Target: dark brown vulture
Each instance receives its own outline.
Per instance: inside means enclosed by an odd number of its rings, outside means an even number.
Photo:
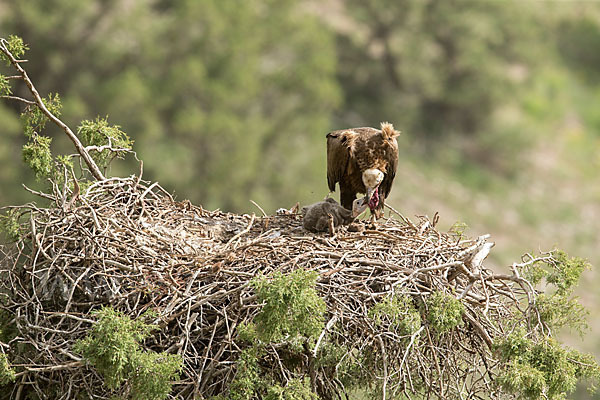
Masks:
[[[392,123],[381,123],[381,130],[367,127],[347,129],[330,132],[327,136],[327,178],[330,191],[335,191],[335,185],[339,182],[340,190],[340,202],[343,207],[351,210],[357,193],[365,193],[372,216],[379,218],[383,215],[384,202],[390,192],[395,175],[398,159],[398,147],[396,138],[400,133],[394,129]]]

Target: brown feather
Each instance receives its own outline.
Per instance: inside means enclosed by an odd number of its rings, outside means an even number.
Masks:
[[[379,187],[380,201],[377,209],[382,211],[385,199],[390,193],[398,162],[398,148],[396,138],[399,134],[390,123],[381,123],[381,130],[368,127],[364,127],[341,130],[330,132],[327,136],[327,176],[329,189],[334,192],[336,183],[340,185],[340,202],[343,207],[350,209],[357,193],[366,193],[366,189],[362,180],[362,173],[369,168],[376,168],[384,173],[384,178]]]
[[[381,130],[383,135],[385,139],[390,140],[394,139],[399,136],[400,132],[395,130],[392,124],[388,122],[382,122],[381,125]]]
[[[332,132],[327,135],[327,174],[328,184],[330,191],[335,191],[335,184],[340,181],[346,172],[350,151],[348,145],[348,135],[344,135],[344,131],[335,131],[337,132]]]

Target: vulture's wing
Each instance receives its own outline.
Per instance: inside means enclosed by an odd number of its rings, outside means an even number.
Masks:
[[[385,152],[387,160],[387,168],[385,172],[385,176],[380,186],[380,193],[383,198],[387,198],[391,190],[392,184],[395,177],[398,161],[398,148],[397,143],[395,138],[394,138],[386,142],[388,143],[388,147]]]
[[[330,191],[335,191],[335,184],[340,181],[346,173],[348,163],[350,156],[350,144],[349,135],[352,135],[351,131],[335,131],[327,134],[327,178]]]

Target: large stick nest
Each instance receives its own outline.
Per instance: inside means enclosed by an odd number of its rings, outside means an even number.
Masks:
[[[50,383],[61,386],[64,399],[82,391],[95,398],[108,398],[111,394],[102,383],[102,377],[71,350],[75,341],[85,336],[94,322],[91,312],[107,304],[135,318],[149,309],[156,310],[159,328],[143,345],[150,350],[181,354],[184,361],[183,373],[170,395],[174,398],[205,398],[222,392],[235,377],[238,357],[247,344],[238,340],[236,327],[251,322],[263,307],[250,281],[258,275],[306,269],[319,273],[316,290],[326,304],[325,327],[317,344],[312,343],[292,369],[286,361],[285,344],[269,344],[260,364],[285,381],[305,374],[323,398],[347,397],[336,368],[315,365],[311,357],[328,342],[346,350],[345,359],[368,353],[372,364],[358,366],[366,381],[378,382],[386,395],[417,392],[428,386],[430,394],[440,398],[489,398],[496,391],[493,381],[498,362],[492,350],[494,338],[505,335],[503,320],[530,318],[533,289],[518,274],[517,264],[510,275],[499,275],[481,265],[490,247],[486,235],[473,240],[437,231],[434,222],[422,217],[416,224],[398,215],[380,220],[375,227],[354,233],[341,226],[334,236],[303,231],[301,216],[293,214],[259,217],[204,210],[185,201],[177,202],[159,186],[134,177],[96,182],[75,202],[68,202],[56,193],[53,207],[41,208],[31,205],[20,208],[30,216],[26,232],[16,244],[3,248],[0,275],[0,293],[8,294],[1,306],[16,325],[19,333],[4,348],[19,370],[13,396],[32,389],[41,395]],[[459,299],[465,307],[461,323],[449,332],[437,333],[424,316],[419,329],[406,335],[392,320],[375,323],[368,311],[383,300],[406,294],[426,317],[426,298],[439,291]],[[16,353],[30,345],[34,352]]]

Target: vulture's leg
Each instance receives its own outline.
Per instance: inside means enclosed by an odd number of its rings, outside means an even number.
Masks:
[[[374,228],[376,228],[376,220],[384,216],[384,199],[382,198],[381,197],[380,201],[375,209],[376,210],[371,211],[371,214],[369,222],[373,227]]]
[[[375,213],[372,212],[369,220],[369,224],[370,224],[374,227],[375,227],[377,218]]]

